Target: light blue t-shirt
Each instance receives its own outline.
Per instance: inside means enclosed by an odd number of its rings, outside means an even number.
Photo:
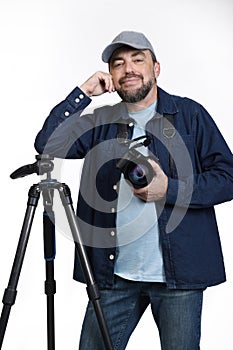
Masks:
[[[117,213],[117,233],[118,247],[114,273],[129,280],[152,282],[165,282],[162,255],[159,236],[156,207],[154,202],[145,202],[133,195],[130,187],[122,176],[120,182]],[[145,135],[145,127],[147,123],[153,116],[155,112],[156,102],[146,109],[137,112],[129,113],[130,117],[135,120],[133,138],[140,136]],[[149,154],[147,147],[142,146],[136,149],[145,155]]]

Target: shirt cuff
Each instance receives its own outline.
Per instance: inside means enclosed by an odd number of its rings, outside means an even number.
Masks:
[[[72,107],[76,109],[77,110],[81,110],[85,108],[90,104],[92,100],[78,87],[76,87],[67,97],[66,99]]]
[[[166,203],[172,205],[174,205],[176,203],[178,191],[178,180],[170,178],[168,178],[168,188],[166,196]]]

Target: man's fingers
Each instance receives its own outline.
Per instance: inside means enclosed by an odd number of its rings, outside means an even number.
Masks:
[[[114,92],[115,90],[111,75],[108,73],[98,71],[89,78],[85,83],[81,85],[81,89],[89,96],[97,96],[102,94],[106,92]]]
[[[110,74],[105,73],[102,77],[102,78],[104,81],[105,87],[105,91],[112,92],[116,91],[115,90],[115,89],[112,78]]]
[[[151,165],[154,171],[155,175],[159,172],[159,174],[162,170],[159,164],[153,160],[152,159],[148,159],[148,161]]]

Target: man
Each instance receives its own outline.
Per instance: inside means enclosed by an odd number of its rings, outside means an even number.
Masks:
[[[75,88],[66,99],[53,109],[36,139],[35,145],[38,152],[49,153],[62,158],[85,158],[80,189],[77,212],[80,228],[95,277],[101,292],[101,303],[115,349],[125,349],[129,338],[149,303],[158,329],[163,350],[199,350],[203,291],[208,287],[225,282],[225,273],[218,231],[213,206],[233,198],[233,156],[222,136],[206,110],[199,104],[189,99],[168,94],[157,86],[160,67],[152,45],[142,33],[126,31],[119,34],[103,52],[102,58],[109,66],[109,73],[97,72],[79,88]],[[137,187],[132,181],[125,181],[118,163],[134,145],[146,157],[153,170],[153,178],[144,186]],[[89,302],[83,325],[80,343],[80,350],[102,350],[104,347],[92,306]],[[116,91],[122,99],[121,103],[96,109],[93,114],[80,114],[91,101],[90,97]],[[74,279],[85,282],[77,256],[75,260]],[[148,141],[143,145],[129,141],[138,137]]]

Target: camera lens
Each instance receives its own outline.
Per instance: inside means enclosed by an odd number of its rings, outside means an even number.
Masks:
[[[135,188],[140,188],[148,185],[149,181],[150,183],[151,172],[147,165],[148,164],[136,164],[132,162],[128,165],[126,177],[132,184]]]
[[[117,161],[116,166],[124,175],[124,178],[132,184],[134,188],[139,189],[137,188],[142,188],[148,185],[152,180],[155,175],[154,171],[147,157],[142,154],[132,147],[124,154],[122,158]]]

